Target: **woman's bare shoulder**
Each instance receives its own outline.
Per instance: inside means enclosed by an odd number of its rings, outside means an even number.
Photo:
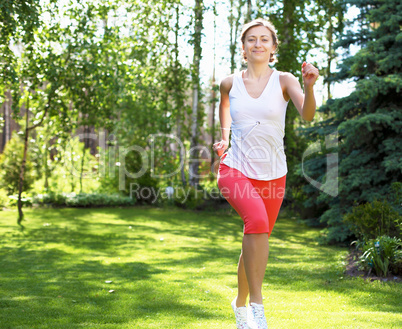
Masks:
[[[231,74],[222,80],[220,84],[220,90],[224,92],[229,93],[231,89],[233,84],[234,74]]]
[[[279,78],[280,84],[283,90],[286,90],[289,86],[293,86],[295,84],[299,85],[299,81],[298,80],[292,73],[288,72],[283,72],[279,71]]]
[[[297,79],[292,73],[288,72],[278,71],[280,79],[284,81],[290,80]]]

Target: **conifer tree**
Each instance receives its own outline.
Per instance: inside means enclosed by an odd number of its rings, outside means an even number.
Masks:
[[[386,197],[392,183],[402,180],[402,118],[400,93],[402,77],[402,36],[400,29],[402,22],[402,3],[397,0],[352,0],[347,2],[359,8],[359,30],[349,31],[337,44],[345,49],[355,44],[361,47],[356,54],[345,59],[340,65],[334,80],[339,82],[352,78],[356,83],[356,88],[349,96],[330,100],[318,110],[330,115],[330,119],[304,131],[308,138],[324,140],[325,136],[333,132],[338,132],[339,178],[339,194],[335,197],[318,191],[310,185],[305,185],[304,190],[308,195],[306,206],[322,210],[315,222],[326,225],[326,242],[338,242],[346,240],[350,234],[342,219],[343,215],[349,212],[356,203],[363,203]],[[328,170],[324,155],[319,158],[311,159],[303,165],[310,175],[325,181]]]

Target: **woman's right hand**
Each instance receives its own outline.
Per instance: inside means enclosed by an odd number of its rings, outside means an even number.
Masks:
[[[221,141],[214,144],[213,145],[213,149],[218,156],[221,157],[227,148],[228,148],[229,142],[225,140],[221,140]]]

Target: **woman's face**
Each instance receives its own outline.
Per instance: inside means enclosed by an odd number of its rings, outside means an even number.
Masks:
[[[272,34],[270,30],[264,26],[257,26],[249,29],[246,33],[244,43],[242,46],[246,56],[248,62],[262,62],[269,61],[271,54],[273,54],[276,48],[274,45],[273,40]]]

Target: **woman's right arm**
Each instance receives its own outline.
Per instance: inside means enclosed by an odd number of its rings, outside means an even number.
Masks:
[[[219,116],[221,128],[221,141],[213,145],[214,150],[220,157],[228,147],[229,143],[229,139],[231,122],[230,110],[229,93],[233,83],[233,76],[229,76],[222,81],[220,85],[220,93],[221,95],[219,109]]]

